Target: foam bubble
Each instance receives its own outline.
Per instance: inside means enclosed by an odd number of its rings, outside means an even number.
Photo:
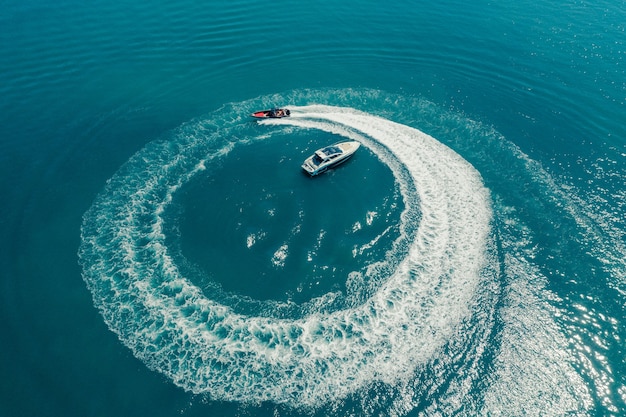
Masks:
[[[272,264],[277,267],[284,267],[286,259],[288,255],[288,244],[284,244],[280,246],[280,248],[276,250],[272,258]]]
[[[366,220],[366,224],[369,226],[371,226],[374,220],[378,215],[378,213],[374,211],[370,211],[367,213]]]

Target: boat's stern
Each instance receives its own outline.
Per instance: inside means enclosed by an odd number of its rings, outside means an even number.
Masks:
[[[308,174],[312,176],[316,175],[317,173],[317,169],[318,167],[313,164],[311,160],[311,158],[309,158],[301,165],[302,169]]]

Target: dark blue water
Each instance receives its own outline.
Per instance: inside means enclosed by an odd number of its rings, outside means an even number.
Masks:
[[[233,2],[213,6],[180,0],[168,3],[2,1],[0,40],[0,115],[1,269],[0,416],[211,415],[621,415],[626,413],[626,363],[624,359],[626,149],[625,2],[442,3],[320,2],[313,4]],[[304,176],[299,164],[317,148],[346,138],[363,143],[350,162],[315,179]],[[248,114],[275,105],[290,107],[291,118],[257,124]]]

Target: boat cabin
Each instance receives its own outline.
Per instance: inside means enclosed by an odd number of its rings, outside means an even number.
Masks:
[[[319,165],[326,162],[331,161],[343,153],[342,149],[337,146],[329,146],[315,152],[315,157],[314,155],[313,161],[315,165]]]

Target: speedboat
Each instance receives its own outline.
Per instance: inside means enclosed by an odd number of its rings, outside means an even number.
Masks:
[[[271,108],[273,109],[258,111],[251,114],[252,117],[261,119],[270,118],[279,118],[286,117],[290,116],[290,110],[281,108]]]
[[[345,142],[340,142],[317,150],[313,155],[306,159],[302,165],[303,170],[307,172],[311,176],[315,176],[324,172],[328,169],[336,166],[344,162],[352,156],[357,151],[360,146],[360,143],[356,141],[347,141]]]

